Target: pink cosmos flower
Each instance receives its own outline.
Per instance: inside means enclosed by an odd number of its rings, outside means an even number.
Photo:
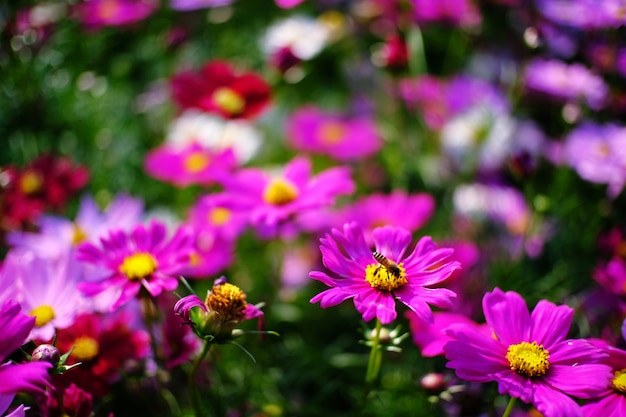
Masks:
[[[608,354],[608,358],[605,363],[610,366],[613,371],[613,377],[608,385],[606,385],[605,390],[596,397],[583,404],[582,407],[585,417],[618,417],[622,416],[626,407],[626,351],[611,346],[603,340],[592,340],[592,343]]]
[[[213,230],[218,235],[228,240],[236,240],[244,231],[248,225],[248,211],[246,206],[232,200],[227,193],[220,192],[205,195],[199,198],[189,211],[188,221],[193,224],[195,228]]]
[[[285,165],[282,171],[274,174],[258,169],[251,168],[241,171],[225,182],[225,190],[231,200],[248,210],[250,221],[262,238],[270,238],[278,235],[287,236],[296,234],[301,228],[298,224],[298,216],[305,213],[310,214],[334,204],[338,196],[352,193],[355,188],[348,169],[343,167],[331,168],[313,176],[311,163],[308,159],[301,157],[296,157]]]
[[[36,257],[32,252],[23,252],[17,253],[10,251],[0,272],[3,276],[10,276],[12,285],[16,288],[14,298],[29,315],[37,318],[29,338],[44,341],[50,341],[55,334],[56,330],[68,327],[74,323],[75,316],[89,308],[87,300],[82,296],[77,286],[82,277],[82,268],[80,264],[69,252],[61,259],[50,259]]]
[[[170,0],[170,7],[175,10],[184,11],[196,10],[198,9],[220,7],[227,6],[233,3],[234,0]]]
[[[314,106],[309,105],[296,110],[287,121],[287,137],[291,146],[297,150],[326,154],[337,160],[342,161],[358,159],[375,153],[382,147],[382,141],[376,125],[371,119],[364,117],[357,117],[349,118],[339,114],[321,110]]]
[[[281,8],[285,9],[289,9],[295,7],[304,1],[305,0],[275,0],[276,5]]]
[[[440,22],[462,27],[472,27],[480,25],[481,21],[481,16],[477,6],[470,0],[413,0],[414,15],[417,22],[421,24],[427,23]]]
[[[448,360],[447,367],[454,369],[458,377],[469,381],[480,382],[497,381],[500,392],[533,404],[545,417],[583,417],[580,407],[569,395],[581,398],[593,398],[606,389],[612,377],[611,367],[598,363],[607,356],[586,340],[566,339],[575,311],[567,306],[557,306],[547,300],[541,300],[531,314],[522,296],[512,291],[504,292],[497,288],[483,296],[483,311],[491,333],[487,334],[469,330],[463,325],[452,325],[444,332],[453,339],[443,347]]]
[[[144,165],[147,173],[151,176],[160,180],[169,182],[179,187],[183,187],[194,184],[207,185],[218,183],[238,165],[237,160],[232,149],[220,150],[211,150],[197,143],[193,143],[182,148],[174,145],[164,144],[147,153]]]
[[[235,248],[235,241],[227,239],[220,235],[216,230],[206,227],[191,226],[194,228],[194,250],[190,255],[190,259],[187,265],[181,269],[179,273],[185,277],[202,279],[216,274],[224,270],[230,266],[234,260]]]
[[[6,360],[26,342],[29,334],[35,323],[35,318],[21,313],[21,307],[11,300],[6,300],[0,306],[0,331],[2,335],[0,339],[0,383],[0,403],[18,392],[46,393],[46,388],[50,388],[48,369],[53,365],[47,362],[15,363]]]
[[[376,317],[384,324],[392,323],[397,317],[395,303],[397,299],[415,312],[420,319],[431,322],[433,318],[429,304],[441,307],[450,307],[456,294],[446,288],[429,288],[447,279],[453,271],[461,266],[457,262],[449,260],[453,250],[445,248],[437,248],[430,237],[422,237],[411,252],[407,254],[411,241],[411,233],[405,229],[388,226],[374,229],[372,234],[375,246],[373,253],[366,241],[361,227],[356,223],[344,224],[343,230],[335,229],[320,240],[323,264],[334,274],[332,276],[320,271],[314,271],[309,274],[311,278],[322,282],[331,288],[322,292],[311,299],[312,303],[320,302],[322,308],[336,305],[348,299],[352,299],[357,310],[361,313],[364,320],[368,321]]]
[[[77,258],[102,268],[109,273],[101,281],[83,282],[78,286],[86,295],[92,296],[106,292],[112,297],[113,303],[110,310],[115,310],[136,296],[142,287],[152,296],[156,297],[163,291],[171,291],[178,286],[177,276],[183,268],[189,264],[190,256],[193,251],[193,231],[187,227],[178,228],[171,239],[167,240],[165,224],[153,220],[148,226],[138,225],[129,233],[119,230],[112,230],[108,237],[100,238],[100,246],[87,242],[78,247]]]
[[[565,139],[564,152],[565,162],[569,165],[584,179],[593,183],[608,184],[607,194],[611,197],[616,197],[622,190],[626,182],[626,127],[614,125],[598,125],[586,123],[573,130]]]
[[[528,63],[524,71],[524,83],[529,90],[546,94],[556,99],[578,102],[583,101],[592,109],[597,110],[605,107],[609,92],[609,88],[602,78],[580,64],[570,64],[557,60],[550,60],[537,58]]]
[[[90,0],[79,3],[75,7],[75,12],[78,18],[82,21],[86,28],[93,30],[98,30],[107,26],[122,26],[129,25],[144,19],[153,13],[158,6],[158,3],[150,0]]]

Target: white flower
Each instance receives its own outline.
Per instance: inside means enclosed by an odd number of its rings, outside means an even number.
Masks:
[[[302,60],[306,60],[310,59],[316,55],[328,44],[332,37],[333,33],[332,28],[327,24],[319,20],[310,17],[302,16],[293,16],[274,24],[268,28],[265,34],[261,39],[261,49],[269,56],[284,48],[290,48],[293,55]]]

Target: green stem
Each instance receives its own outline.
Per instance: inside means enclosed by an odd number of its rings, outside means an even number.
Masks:
[[[368,388],[370,388],[377,378],[379,373],[382,360],[382,352],[379,345],[380,341],[380,335],[382,327],[382,324],[379,319],[376,319],[376,324],[375,333],[374,337],[372,341],[372,345],[369,358],[365,381]]]
[[[208,353],[211,347],[211,343],[205,340],[203,348],[201,352],[196,358],[192,365],[188,378],[188,388],[190,396],[191,403],[195,416],[199,416],[202,415],[200,407],[197,400],[195,385],[195,377],[201,363],[204,359]]]
[[[509,417],[514,407],[516,400],[516,398],[515,397],[511,397],[505,410],[502,416],[503,417]]]

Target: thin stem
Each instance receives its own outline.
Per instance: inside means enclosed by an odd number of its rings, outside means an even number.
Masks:
[[[376,319],[376,325],[374,337],[372,340],[372,345],[369,358],[365,381],[368,388],[374,383],[378,376],[382,359],[382,352],[379,345],[380,341],[380,335],[382,327],[382,324],[379,319]]]
[[[502,416],[503,417],[509,417],[514,407],[516,400],[516,398],[515,397],[511,397],[505,410]]]
[[[188,377],[188,388],[190,396],[191,403],[195,416],[199,416],[202,415],[197,399],[195,387],[195,377],[201,363],[204,359],[208,353],[211,347],[211,343],[205,341],[201,352],[196,358],[192,365],[192,367]]]

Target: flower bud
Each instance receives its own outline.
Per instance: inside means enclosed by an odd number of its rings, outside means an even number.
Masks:
[[[446,383],[445,379],[443,375],[439,373],[427,373],[421,378],[420,383],[421,387],[427,392],[431,394],[438,394],[443,391],[446,387]]]
[[[59,351],[55,346],[48,344],[41,344],[34,350],[31,357],[31,361],[35,362],[38,361],[42,361],[51,363],[55,368],[58,364],[60,359],[60,355]]]

